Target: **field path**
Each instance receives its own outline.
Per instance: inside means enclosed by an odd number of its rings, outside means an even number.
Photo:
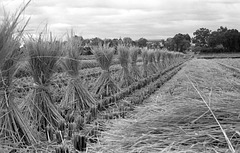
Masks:
[[[141,152],[145,153],[152,152],[215,152],[229,152],[227,143],[221,130],[200,96],[194,88],[193,84],[210,107],[225,131],[236,151],[240,140],[240,121],[239,117],[240,107],[240,80],[222,66],[215,60],[198,59],[194,59],[187,62],[185,66],[170,80],[164,84],[161,88],[145,100],[143,104],[135,107],[134,111],[128,112],[127,118],[111,120],[107,124],[107,131],[102,133],[101,143],[95,146],[94,150],[98,152]]]

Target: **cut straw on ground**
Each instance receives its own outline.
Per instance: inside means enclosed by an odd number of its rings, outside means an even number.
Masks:
[[[102,132],[101,144],[97,145],[98,151],[109,152],[182,152],[196,152],[200,153],[207,152],[239,152],[240,135],[239,134],[239,110],[240,106],[239,101],[240,97],[237,89],[232,87],[240,81],[225,70],[219,65],[211,61],[194,59],[188,62],[184,68],[160,89],[157,93],[153,95],[141,106],[136,106],[134,112],[129,113],[125,119],[119,119],[113,120],[106,125],[106,132]],[[197,88],[199,93],[195,90],[193,86],[186,76],[186,73]],[[211,111],[206,106],[206,104],[210,107]],[[206,103],[202,103],[204,98]],[[224,135],[222,128],[226,132]],[[216,121],[217,118],[219,125]]]

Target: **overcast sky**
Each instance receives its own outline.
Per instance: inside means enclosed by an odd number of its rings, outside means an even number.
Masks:
[[[156,39],[172,37],[178,33],[188,34],[192,35],[193,32],[202,27],[205,27],[211,30],[216,30],[218,27],[223,26],[240,30],[240,0],[32,0],[24,14],[25,17],[31,17],[30,23],[27,27],[27,32],[35,33],[41,31],[46,23],[55,35],[62,36],[72,29],[74,30],[77,35],[81,35],[85,38],[94,38],[92,37],[109,38],[130,37],[135,40],[143,37],[149,39]],[[4,15],[2,10],[3,6],[7,12],[14,12],[15,9],[19,7],[22,2],[26,2],[28,1],[16,0],[0,0],[0,16]]]

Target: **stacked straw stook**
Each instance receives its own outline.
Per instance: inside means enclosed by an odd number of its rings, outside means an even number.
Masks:
[[[96,47],[93,49],[96,60],[101,68],[102,70],[102,72],[100,76],[96,82],[94,89],[94,93],[100,97],[109,96],[114,94],[121,90],[120,89],[116,83],[114,81],[111,76],[109,69],[110,68],[114,53],[114,49],[110,48],[107,46],[98,46],[100,47]]]
[[[130,49],[131,64],[130,74],[136,81],[142,78],[141,73],[137,65],[137,60],[138,56],[139,48],[135,47],[130,47],[129,51]]]
[[[162,63],[161,57],[162,59],[162,52],[160,50],[156,50],[155,52],[156,60],[156,66],[159,71],[162,71],[163,67],[162,69],[162,64],[161,61]]]
[[[148,69],[149,75],[152,75],[156,73],[157,71],[157,69],[154,64],[156,63],[155,58],[155,54],[153,50],[149,50],[151,51],[148,51]]]
[[[142,68],[143,72],[142,76],[145,77],[149,76],[148,75],[148,53],[147,49],[142,49],[142,57],[143,63]]]
[[[130,60],[129,59],[130,55],[129,52],[129,48],[125,47],[127,46],[120,45],[119,47],[118,45],[118,59],[122,67],[122,68],[120,72],[120,87],[124,88],[129,86],[130,85],[134,82],[134,78],[131,75],[129,71],[129,64]]]
[[[63,69],[67,72],[67,73],[70,78],[70,79],[68,83],[64,98],[61,102],[61,108],[71,110],[75,110],[80,113],[83,112],[87,111],[96,104],[96,101],[86,88],[82,85],[82,81],[79,77],[80,61],[80,54],[78,50],[78,46],[79,44],[69,39],[69,40],[64,49],[65,52],[66,50],[66,57],[61,61]]]
[[[20,55],[18,51],[19,47],[19,40],[24,29],[22,29],[20,34],[14,37],[14,33],[17,26],[19,17],[24,10],[27,5],[18,13],[20,14],[15,14],[11,19],[9,16],[5,16],[2,21],[0,25],[0,145],[9,145],[12,147],[18,147],[24,145],[29,145],[37,142],[37,140],[33,133],[34,133],[30,127],[28,122],[19,109],[17,105],[14,100],[15,100],[14,91],[12,88],[12,81],[15,73],[17,69],[17,63],[20,59]]]
[[[40,36],[38,40],[31,39],[26,45],[28,53],[29,53],[28,68],[33,78],[34,82],[34,87],[27,97],[28,97],[22,106],[27,115],[32,121],[36,126],[37,129],[40,130],[45,129],[47,125],[52,125],[50,126],[56,127],[60,121],[64,120],[62,116],[61,116],[53,102],[52,97],[49,90],[49,86],[51,82],[52,77],[55,72],[57,61],[58,63],[61,45],[58,41],[54,40],[48,41],[44,40]]]

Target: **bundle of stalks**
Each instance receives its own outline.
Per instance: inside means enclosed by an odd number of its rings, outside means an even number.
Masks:
[[[141,73],[137,65],[137,61],[139,48],[135,47],[130,47],[129,51],[130,49],[131,64],[130,74],[136,81],[142,78]]]
[[[164,51],[163,53],[162,51],[162,62],[161,60],[162,67],[164,70],[167,66],[167,58],[166,54],[168,54]]]
[[[59,59],[59,55],[61,47],[61,44],[55,40],[47,41],[43,40],[40,36],[38,40],[31,39],[26,45],[29,54],[28,67],[27,67],[33,78],[34,83],[34,87],[27,97],[27,99],[23,102],[22,107],[25,112],[27,117],[32,120],[33,123],[40,131],[45,129],[48,124],[56,128],[59,121],[64,120],[62,116],[61,116],[53,102],[52,97],[49,90],[49,86],[51,82],[51,79],[55,71],[56,65]]]
[[[78,44],[74,43],[71,38],[66,45],[64,49],[65,52],[66,50],[66,58],[63,59],[61,63],[63,68],[67,73],[70,78],[66,89],[65,95],[62,101],[61,102],[61,108],[75,110],[80,113],[86,111],[87,111],[97,103],[96,101],[90,93],[83,85],[82,81],[79,77],[80,61],[80,55],[78,49]]]
[[[162,60],[161,62],[162,55],[160,50],[156,50],[155,54],[156,58],[156,65],[158,70],[161,71],[162,69],[162,62],[161,64]]]
[[[145,77],[149,76],[148,75],[148,51],[145,49],[142,50],[142,55],[143,65],[142,66],[143,72],[142,76]]]
[[[149,51],[148,56],[148,70],[150,75],[152,75],[156,73],[157,71],[157,69],[154,64],[155,62],[155,56],[154,51]]]
[[[6,15],[0,25],[0,144],[4,146],[5,145],[9,145],[17,148],[24,145],[29,145],[37,142],[37,140],[33,133],[34,133],[30,127],[26,119],[18,108],[17,104],[14,102],[15,98],[14,91],[12,83],[14,75],[17,69],[17,63],[20,58],[20,53],[18,52],[19,44],[19,40],[24,29],[22,29],[19,35],[13,36],[18,23],[18,20],[21,14],[24,10],[27,5],[19,13],[10,18]]]
[[[120,72],[120,87],[124,88],[129,86],[130,85],[134,82],[134,78],[131,75],[129,71],[129,56],[130,58],[129,49],[125,46],[122,45],[118,46],[118,59],[120,63],[122,68]]]
[[[168,52],[166,54],[166,65],[167,67],[171,65],[172,63],[172,54]]]
[[[112,95],[121,90],[112,78],[109,69],[110,68],[114,53],[112,48],[110,48],[107,46],[100,46],[93,49],[96,60],[101,68],[102,70],[102,72],[100,76],[96,82],[94,89],[95,89],[94,92],[95,94],[101,97],[108,96]]]

